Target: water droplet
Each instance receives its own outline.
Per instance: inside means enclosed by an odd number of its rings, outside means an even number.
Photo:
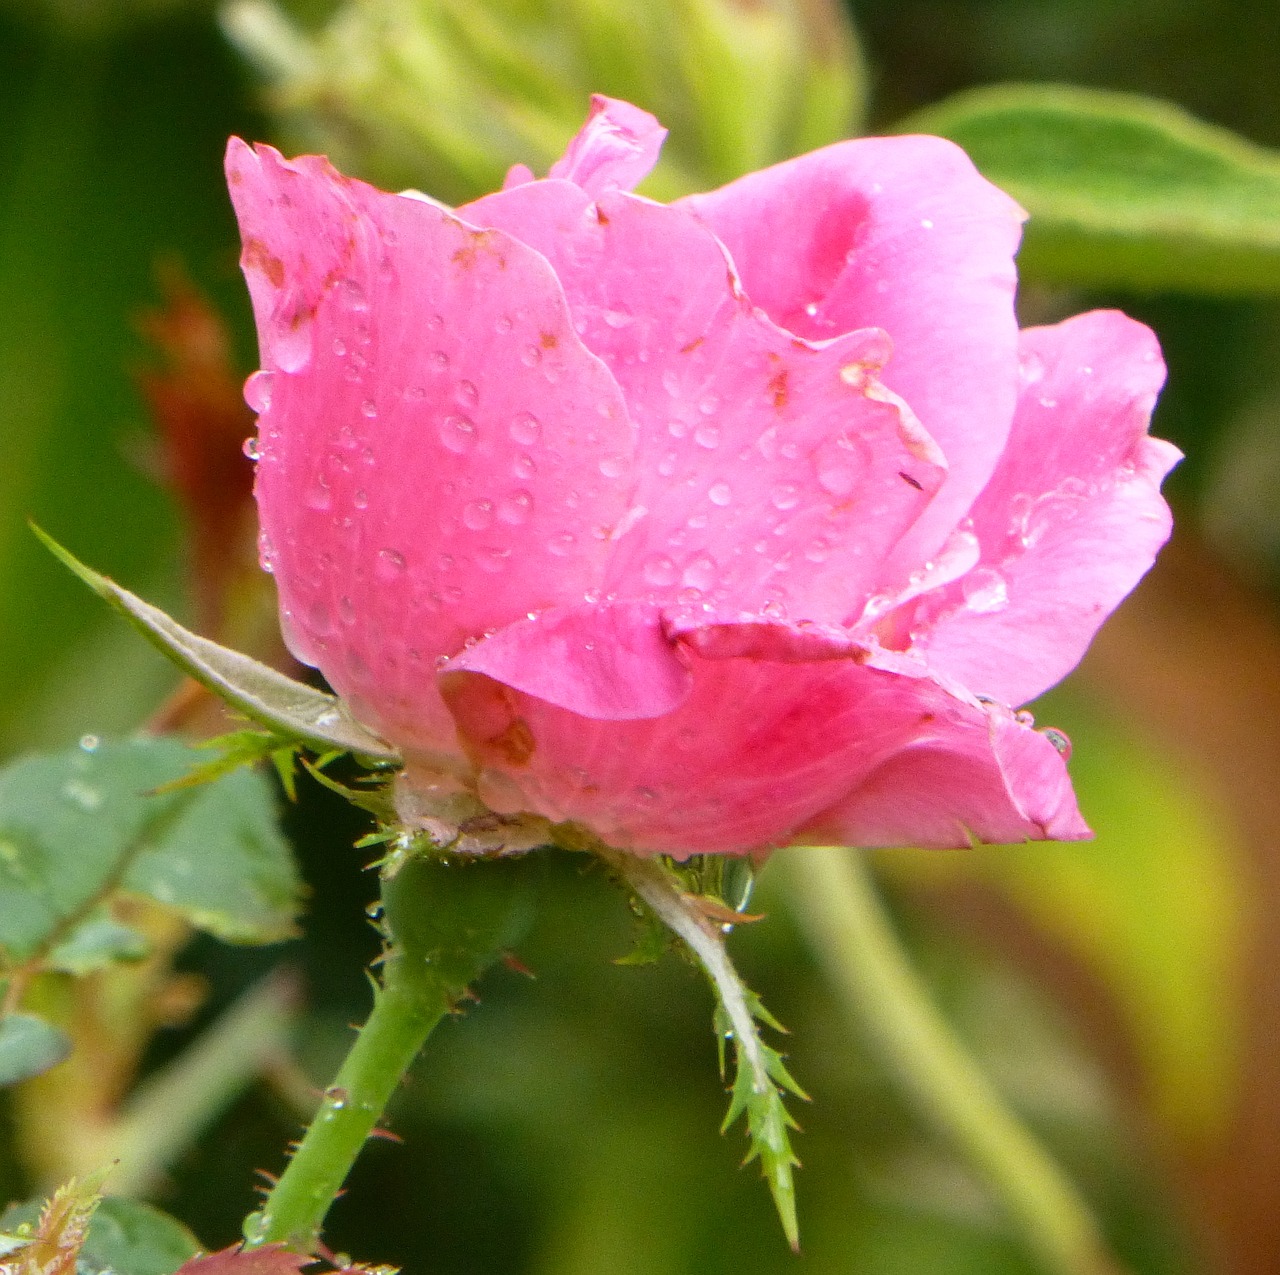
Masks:
[[[526,490],[517,490],[500,500],[497,507],[497,517],[502,523],[512,526],[518,526],[524,524],[532,513],[533,505],[533,496]]]
[[[322,474],[317,474],[314,482],[307,489],[306,500],[308,508],[316,509],[322,513],[333,507],[333,494],[329,489],[329,480]]]
[[[1041,407],[1048,409],[1056,408],[1057,404],[1057,400],[1046,396],[1041,396],[1038,401]]]
[[[354,606],[350,597],[346,595],[342,595],[339,600],[338,610],[340,619],[347,625],[353,625],[356,620],[356,614]]]
[[[856,491],[864,469],[859,455],[843,438],[834,443],[824,446],[814,458],[815,471],[820,486],[831,495],[841,498],[847,497]]]
[[[61,791],[64,798],[77,806],[84,811],[90,813],[96,811],[103,803],[103,792],[77,779],[72,779],[65,783]]]
[[[1045,367],[1043,359],[1033,351],[1028,351],[1021,354],[1019,358],[1019,373],[1022,380],[1028,384],[1038,383],[1043,377],[1045,373]]]
[[[406,560],[402,553],[392,548],[383,548],[379,550],[376,567],[378,576],[385,581],[393,580],[402,576],[406,568]]]
[[[259,439],[255,436],[250,436],[245,439],[242,445],[243,454],[252,461],[259,461],[261,454]]]
[[[433,314],[429,319],[427,323],[428,330],[437,331],[443,330],[444,325],[444,318],[439,314]]]
[[[361,413],[367,419],[375,419],[379,413],[376,404],[371,400],[363,400],[361,407]]]
[[[537,365],[541,360],[542,355],[540,350],[537,346],[529,345],[523,349],[521,356],[521,360],[524,365],[531,368]]]
[[[967,609],[978,614],[994,613],[1002,610],[1008,605],[1008,588],[1006,580],[995,570],[983,567],[976,567],[961,580],[961,588]]]
[[[633,314],[627,307],[620,305],[611,309],[606,309],[602,312],[602,316],[607,326],[614,329],[621,329],[631,324],[634,320]]]
[[[626,472],[629,466],[628,458],[621,456],[612,456],[600,460],[598,468],[603,476],[611,479],[618,478]]]
[[[668,394],[673,397],[679,397],[681,388],[680,383],[680,379],[674,370],[668,369],[662,373],[661,382],[663,387]]]
[[[407,402],[414,403],[419,403],[425,400],[427,393],[426,389],[421,386],[415,386],[407,389],[404,394],[404,398]]]
[[[641,571],[645,581],[656,587],[664,587],[673,584],[677,577],[677,567],[672,559],[664,555],[656,555],[646,560]]]
[[[925,218],[921,220],[920,224],[922,228],[928,230],[934,228],[934,222],[930,219]]]
[[[480,499],[468,503],[464,508],[462,515],[463,524],[472,531],[484,531],[492,524],[494,507],[492,501],[485,499]]]
[[[692,559],[686,566],[681,576],[683,586],[703,592],[710,588],[716,578],[717,564],[710,555],[703,553]]]
[[[265,572],[269,574],[273,572],[274,562],[274,553],[272,544],[265,532],[260,532],[257,540],[260,567]]]
[[[562,557],[571,553],[576,545],[576,537],[571,533],[562,533],[551,540],[547,546],[550,553],[556,556]]]
[[[713,424],[707,424],[698,428],[694,435],[695,442],[704,449],[711,450],[715,449],[720,441],[720,428]]]
[[[812,563],[820,563],[826,560],[829,555],[830,547],[828,542],[820,538],[813,541],[806,547],[805,558]]]
[[[702,530],[709,524],[709,517],[704,513],[691,515],[687,520],[686,525],[692,530]]]
[[[456,454],[463,455],[473,450],[477,440],[477,431],[474,422],[468,417],[460,415],[449,415],[441,421],[438,432],[441,442],[446,449]]]
[[[313,349],[313,334],[314,318],[310,308],[296,309],[290,317],[280,319],[268,336],[269,353],[281,371],[291,374],[302,372],[311,361]]]
[[[708,492],[708,498],[715,505],[719,507],[726,507],[732,502],[732,490],[726,482],[717,482],[711,486]]]
[[[332,348],[334,355],[340,358],[346,355],[347,351],[347,347],[344,341],[340,338],[335,338],[332,343]]]
[[[663,477],[671,477],[674,473],[677,467],[678,461],[678,454],[674,452],[669,452],[660,460],[657,466],[657,473]]]
[[[531,456],[523,454],[516,457],[512,463],[512,472],[516,477],[524,479],[532,478],[536,473],[536,464]]]
[[[523,446],[533,446],[537,441],[541,431],[541,423],[536,416],[526,411],[518,413],[512,420],[508,431],[513,441]]]
[[[495,322],[495,331],[500,335],[505,335],[511,332],[513,327],[513,322],[511,317],[503,315]]]
[[[1071,742],[1065,734],[1053,728],[1046,728],[1040,732],[1048,740],[1064,759],[1069,759],[1071,754]]]
[[[96,734],[85,734],[80,737],[79,746],[85,753],[93,753],[99,748],[101,740]]]
[[[446,352],[442,350],[437,350],[432,353],[431,358],[432,365],[438,370],[442,371],[448,367],[450,361]]]
[[[794,508],[799,504],[799,489],[794,484],[782,484],[773,490],[771,494],[771,502],[775,508],[781,511],[786,511]]]
[[[699,411],[705,415],[711,415],[720,407],[720,398],[714,394],[706,394],[699,402]]]
[[[465,379],[459,382],[456,391],[456,399],[463,406],[469,409],[475,407],[478,402],[478,390],[474,382]]]
[[[356,489],[353,495],[353,504],[356,509],[363,510],[367,508],[369,503],[369,498],[367,492],[363,489]]]
[[[271,404],[273,385],[273,373],[260,370],[249,376],[244,385],[243,394],[246,404],[257,413],[267,412]]]
[[[775,598],[767,601],[761,609],[761,614],[767,618],[781,621],[786,619],[787,611],[783,602]]]
[[[804,311],[807,316],[811,318],[816,318],[819,310],[818,302],[810,302],[804,307]]]
[[[496,574],[504,569],[511,554],[511,548],[490,546],[481,549],[475,556],[476,563],[485,573]]]

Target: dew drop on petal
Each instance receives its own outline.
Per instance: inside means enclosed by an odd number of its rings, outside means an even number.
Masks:
[[[961,582],[961,588],[967,610],[977,614],[987,614],[1002,611],[1008,605],[1008,588],[1006,580],[999,572],[989,568],[977,567],[964,576]]]
[[[678,574],[676,565],[672,559],[664,555],[656,555],[646,560],[642,568],[643,577],[647,583],[656,587],[665,587],[674,583]]]
[[[858,486],[864,469],[856,451],[841,440],[821,448],[814,458],[815,471],[819,485],[831,495],[842,498],[851,495]]]
[[[245,456],[252,461],[258,461],[261,457],[261,451],[259,439],[255,436],[249,436],[244,441],[242,445],[242,451]]]
[[[663,387],[670,396],[674,397],[678,397],[680,393],[680,380],[676,373],[669,369],[663,372],[661,379]]]
[[[465,379],[459,382],[456,391],[456,398],[459,404],[469,409],[473,408],[477,405],[479,396],[477,386],[471,381]]]
[[[339,600],[338,608],[339,616],[343,623],[349,625],[353,625],[356,620],[356,614],[354,606],[350,597],[346,595],[342,595]]]
[[[561,557],[566,556],[572,552],[576,544],[576,537],[571,533],[562,533],[551,539],[548,543],[548,551],[554,555]]]
[[[536,465],[532,457],[526,454],[521,454],[512,461],[512,472],[516,477],[524,479],[532,478],[536,473]]]
[[[456,454],[463,455],[473,450],[477,440],[477,431],[474,422],[468,417],[460,415],[449,415],[441,421],[438,432],[441,442],[446,449]]]
[[[698,428],[694,435],[695,442],[701,447],[708,450],[713,450],[719,445],[721,433],[719,427],[713,424],[707,424]]]
[[[367,492],[363,489],[357,489],[353,495],[353,504],[356,509],[363,510],[367,508],[369,503],[369,498]]]
[[[681,583],[688,588],[704,592],[709,589],[715,580],[717,568],[716,561],[709,555],[704,553],[698,555],[687,564],[681,575]]]
[[[598,468],[604,477],[612,479],[617,478],[624,474],[628,467],[628,461],[626,457],[620,456],[611,456],[600,460]]]
[[[512,420],[508,431],[513,441],[523,446],[530,446],[536,443],[541,431],[541,424],[537,417],[527,411],[518,413]]]
[[[521,360],[524,365],[531,368],[537,365],[541,360],[541,351],[537,346],[529,345],[523,349],[521,356]]]
[[[500,500],[497,507],[497,516],[500,522],[512,526],[522,525],[529,519],[533,509],[533,497],[527,490],[516,490]]]
[[[719,507],[726,507],[732,502],[732,490],[726,482],[717,482],[711,486],[708,492],[708,497],[711,503]]]
[[[371,400],[364,400],[361,406],[361,413],[367,419],[375,419],[379,413],[376,404]]]
[[[260,413],[267,411],[271,404],[273,385],[273,373],[260,370],[249,376],[244,385],[243,393],[246,404],[254,411]]]
[[[319,512],[327,512],[332,507],[332,496],[327,479],[321,474],[316,476],[315,480],[309,485],[305,494],[305,501],[308,507]]]
[[[678,461],[678,455],[674,452],[669,452],[660,460],[657,466],[657,473],[662,477],[671,477],[674,473],[677,467]]]
[[[620,305],[610,309],[606,309],[601,313],[606,325],[614,329],[621,329],[631,324],[635,320],[632,312],[626,306]]]
[[[405,556],[396,549],[388,548],[379,549],[376,568],[379,578],[385,581],[392,581],[402,576],[406,568]]]
[[[782,484],[775,488],[771,494],[771,502],[775,508],[781,511],[785,511],[795,508],[799,501],[799,492],[797,486],[790,484]]]
[[[462,515],[462,521],[467,528],[473,531],[482,531],[486,529],[492,524],[494,508],[493,503],[485,498],[469,502],[464,508]]]

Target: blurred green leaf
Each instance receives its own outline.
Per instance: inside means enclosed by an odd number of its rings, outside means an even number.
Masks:
[[[191,632],[160,610],[85,565],[34,524],[33,532],[65,566],[120,613],[169,659],[231,706],[279,735],[279,747],[295,739],[322,752],[336,749],[378,762],[400,762],[399,754],[353,718],[341,699],[298,682],[254,659]]]
[[[67,1057],[71,1049],[71,1042],[64,1032],[37,1016],[16,1013],[0,1018],[0,1088],[44,1073]]]
[[[118,961],[133,961],[142,959],[148,953],[148,942],[144,935],[103,912],[91,916],[75,928],[66,940],[56,945],[50,952],[45,962],[48,968],[80,976]]]
[[[1067,87],[1010,85],[968,91],[901,121],[896,131],[937,133],[962,145],[985,176],[1019,200],[1031,214],[1019,263],[1025,276],[1074,285],[1100,285],[1219,294],[1280,294],[1280,154],[1198,120],[1174,105],[1134,95]]]
[[[61,943],[88,943],[77,931],[84,923],[95,924],[99,906],[118,891],[144,894],[178,910],[199,927],[230,941],[270,942],[290,935],[300,886],[290,852],[277,827],[274,794],[261,775],[240,771],[205,787],[157,795],[151,791],[187,772],[200,755],[172,739],[141,739],[26,757],[0,771],[0,943],[12,963],[43,959]]]

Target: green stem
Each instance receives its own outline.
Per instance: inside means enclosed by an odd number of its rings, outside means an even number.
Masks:
[[[1068,1180],[1003,1101],[934,1007],[893,932],[860,854],[833,847],[804,847],[779,856],[801,925],[818,960],[854,1022],[866,1036],[893,1077],[927,1121],[952,1142],[981,1173],[1046,1270],[1058,1275],[1117,1275],[1120,1269],[1108,1254],[1089,1209]]]
[[[276,1241],[302,1252],[314,1251],[326,1215],[361,1150],[400,1081],[433,1029],[450,1008],[447,991],[438,979],[425,976],[421,962],[409,960],[393,949],[384,964],[384,984],[376,989],[373,1010],[285,1170],[259,1211],[246,1220],[245,1233],[249,1248]]]

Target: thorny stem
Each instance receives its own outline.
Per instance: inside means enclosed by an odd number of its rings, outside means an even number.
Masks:
[[[708,916],[695,898],[682,889],[676,877],[659,862],[598,846],[595,852],[677,937],[687,945],[709,977],[732,1031],[737,1069],[749,1078],[751,1096],[764,1109],[769,1102],[775,1119],[787,1120],[775,1081],[781,1078],[796,1093],[804,1096],[783,1070],[780,1077],[772,1071],[752,1007],[753,998],[727,954],[722,927]],[[758,1133],[749,1116],[749,1133],[756,1151],[765,1162],[766,1175],[789,1245],[798,1252],[799,1236],[791,1168],[796,1163],[787,1144],[785,1128],[779,1123],[773,1136],[782,1140],[780,1146]],[[726,1126],[733,1120],[738,1109],[736,1094]]]
[[[848,1014],[924,1119],[956,1146],[985,1179],[1046,1270],[1056,1275],[1121,1275],[1121,1269],[1107,1253],[1093,1216],[1075,1189],[1004,1102],[932,1004],[893,931],[860,854],[835,847],[802,847],[778,856],[802,930]]]
[[[280,1242],[302,1253],[315,1251],[323,1221],[357,1157],[399,1083],[434,1028],[450,1007],[447,992],[437,979],[422,976],[422,967],[393,950],[384,964],[384,983],[375,990],[374,1007],[289,1163],[260,1210],[245,1221],[247,1247]]]

